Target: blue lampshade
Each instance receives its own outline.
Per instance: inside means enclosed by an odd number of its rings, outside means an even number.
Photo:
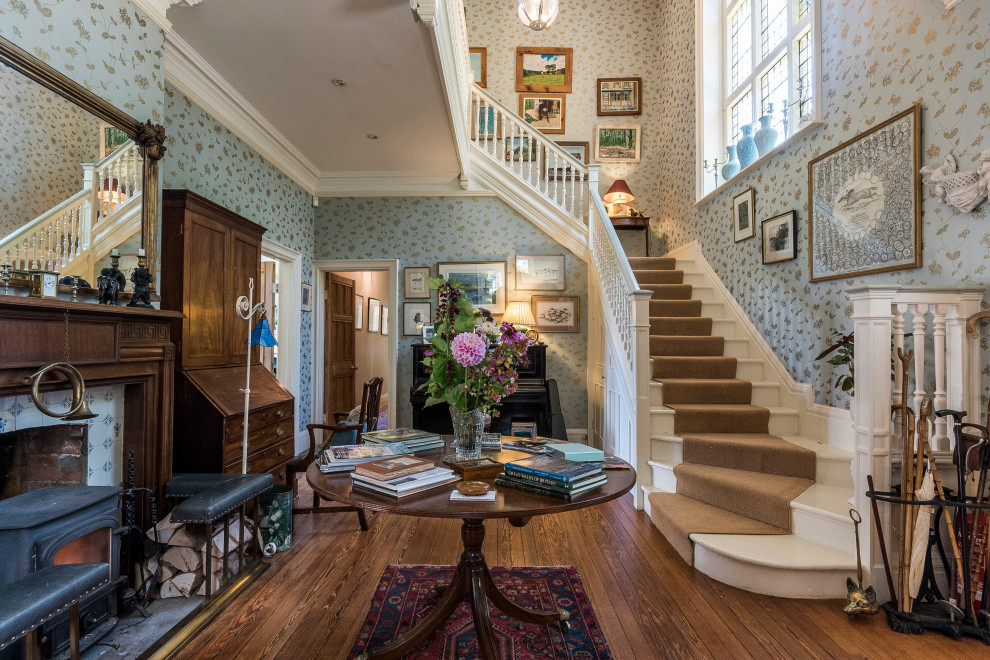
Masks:
[[[250,338],[250,346],[259,346],[269,347],[276,346],[277,342],[272,333],[266,317],[262,317],[252,332]],[[248,339],[244,341],[248,344]]]

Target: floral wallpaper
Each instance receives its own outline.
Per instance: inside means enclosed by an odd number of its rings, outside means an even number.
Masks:
[[[139,120],[161,123],[163,119],[164,71],[164,35],[158,26],[127,0],[101,0],[97,2],[84,2],[77,0],[9,0],[0,7],[0,35],[9,40]]]
[[[160,176],[163,187],[189,189],[267,228],[265,237],[302,253],[302,277],[307,280],[312,268],[314,210],[308,193],[242,141],[228,129],[177,90],[167,85],[166,90],[167,101],[164,121],[168,151],[160,164]],[[299,348],[300,380],[298,429],[303,431],[311,416],[311,365],[312,335],[311,314],[304,311]]]
[[[950,12],[933,0],[831,0],[822,3],[822,113],[825,124],[786,147],[747,179],[733,182],[704,203],[694,208],[695,116],[694,0],[673,0],[661,3],[656,42],[679,47],[655,49],[662,96],[658,122],[648,128],[663,147],[664,163],[681,163],[682,168],[648,164],[645,174],[655,182],[659,202],[653,224],[655,254],[697,239],[705,255],[796,380],[815,384],[820,403],[845,406],[848,398],[832,389],[837,375],[830,365],[812,361],[827,345],[831,330],[852,331],[851,308],[845,290],[867,284],[944,285],[985,284],[990,255],[990,235],[986,205],[969,215],[937,202],[929,188],[923,188],[923,267],[919,269],[810,284],[807,245],[808,192],[807,165],[810,160],[918,102],[922,102],[923,162],[940,161],[947,152],[955,155],[962,169],[972,168],[990,136],[990,104],[984,82],[990,69],[990,6],[980,2],[963,2]],[[758,222],[790,209],[797,210],[797,260],[762,266],[760,238],[734,243],[731,230],[732,197],[753,186]],[[984,365],[990,356],[984,339]],[[990,378],[985,366],[984,386]]]
[[[95,163],[99,158],[99,119],[10,68],[0,64],[0,144],[5,145],[0,151],[0,240],[82,189],[83,171],[81,163]]]
[[[542,333],[541,338],[547,345],[547,376],[558,380],[561,403],[568,428],[587,428],[587,264],[495,197],[390,197],[385,198],[344,198],[322,199],[316,216],[314,259],[400,259],[400,268],[412,266],[430,266],[432,275],[436,275],[438,262],[477,261],[507,261],[508,300],[527,299],[531,292],[514,292],[514,257],[518,254],[565,254],[567,290],[553,294],[580,296],[580,333]],[[416,339],[399,335],[397,384],[391,391],[395,393],[398,412],[397,426],[410,426],[412,417],[408,394],[412,383],[412,344]],[[391,310],[392,331],[401,333],[401,310]],[[436,310],[436,297],[434,293],[431,307]],[[400,308],[404,301],[400,292]]]

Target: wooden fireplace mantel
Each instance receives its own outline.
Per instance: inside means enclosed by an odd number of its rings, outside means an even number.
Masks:
[[[125,462],[129,451],[134,450],[136,465],[136,486],[150,488],[161,499],[164,485],[172,475],[172,424],[175,346],[170,341],[170,322],[184,316],[179,312],[12,296],[0,294],[0,397],[30,393],[30,387],[22,380],[47,364],[64,361],[64,339],[68,312],[69,362],[82,373],[87,386],[124,385],[124,416],[123,455]],[[66,389],[66,380],[53,376],[41,387],[46,391]]]

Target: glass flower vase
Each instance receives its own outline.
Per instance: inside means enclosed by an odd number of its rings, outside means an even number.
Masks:
[[[480,408],[461,412],[451,406],[450,411],[454,435],[454,442],[453,447],[456,453],[456,460],[475,460],[481,458],[481,442],[484,429],[485,416]]]

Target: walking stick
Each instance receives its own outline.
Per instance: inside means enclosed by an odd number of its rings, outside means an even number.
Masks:
[[[912,445],[907,412],[909,366],[914,350],[909,351],[906,356],[902,349],[897,348],[897,357],[901,361],[902,373],[901,411],[902,437],[902,453],[901,498],[906,501],[913,501],[913,473],[911,461],[911,453]],[[902,539],[900,561],[900,580],[901,584],[900,611],[909,613],[909,560],[913,527],[911,519],[911,504],[902,504]]]
[[[950,416],[953,420],[956,445],[955,450],[957,466],[957,476],[959,509],[960,517],[959,523],[961,548],[955,551],[961,555],[957,565],[963,580],[963,596],[965,600],[966,612],[976,625],[975,610],[971,591],[970,570],[962,568],[964,564],[968,563],[969,557],[967,550],[967,526],[965,506],[966,491],[965,486],[967,454],[963,452],[962,420],[966,415],[966,411],[942,410],[935,413],[941,417]],[[955,547],[955,537],[953,533],[953,544]]]
[[[886,579],[891,599],[896,610],[898,607],[898,602],[897,595],[892,575],[884,537],[882,524],[880,519],[878,505],[876,499],[870,497],[874,523],[877,532],[881,555],[883,561]],[[867,474],[867,480],[870,493],[874,493],[875,491],[873,476]]]

